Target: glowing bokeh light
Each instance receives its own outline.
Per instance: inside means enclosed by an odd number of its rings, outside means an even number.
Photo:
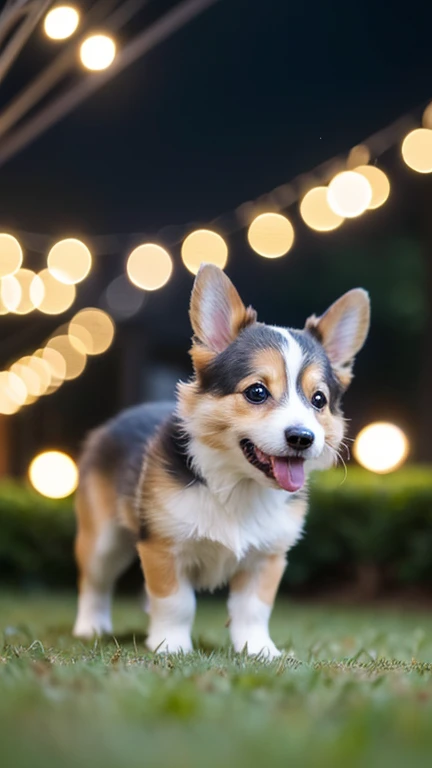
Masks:
[[[362,174],[352,171],[343,171],[335,176],[331,181],[327,190],[327,198],[330,208],[337,214],[346,218],[354,218],[365,212],[368,208],[372,199],[372,189],[368,180]]]
[[[362,466],[369,470],[377,473],[384,474],[395,470],[406,460],[409,450],[408,441],[403,431],[394,424],[383,422],[378,422],[366,426],[359,434],[354,444],[353,452],[356,459]]]
[[[168,252],[158,244],[148,243],[139,246],[132,251],[128,258],[126,267],[128,276],[132,283],[142,289],[149,291],[158,290],[167,283],[171,275],[173,267],[172,260]]]
[[[432,172],[432,130],[425,128],[420,128],[412,131],[405,137],[401,149],[403,158],[406,164],[412,169],[420,173],[428,173]]]
[[[49,498],[57,499],[64,498],[72,494],[75,490],[78,484],[78,469],[75,463],[71,457],[64,453],[59,451],[46,451],[35,457],[31,463],[29,469],[29,477],[32,485],[39,493]]]
[[[364,176],[370,184],[372,191],[372,197],[367,209],[376,209],[385,203],[389,196],[390,192],[390,183],[388,178],[384,172],[375,166],[365,165],[361,165],[355,169],[355,172]]]
[[[283,215],[276,213],[264,213],[257,216],[252,222],[248,230],[248,241],[253,250],[260,255],[267,258],[277,258],[286,254],[292,247],[294,240],[294,230],[289,220]]]
[[[88,69],[94,71],[99,71],[108,68],[112,63],[116,55],[116,45],[113,39],[107,35],[103,34],[96,34],[89,37],[83,42],[80,48],[80,56],[82,64]]]
[[[10,376],[16,374],[11,374],[11,372],[4,371],[0,373],[0,414],[5,415],[11,415],[15,413],[20,409],[20,405],[15,398],[13,398],[10,386]],[[25,402],[25,398],[24,400],[21,402]]]
[[[39,357],[35,355],[32,355],[27,363],[29,368],[36,373],[39,378],[40,382],[40,388],[39,395],[45,394],[51,384],[52,375],[50,366],[44,359]]]
[[[38,357],[44,360],[49,366],[51,377],[51,383],[50,388],[54,386],[57,388],[65,380],[67,367],[65,359],[60,352],[53,348],[49,347],[45,347],[44,349],[39,349],[34,353],[34,357]]]
[[[15,275],[4,279],[6,283],[14,280],[18,281],[21,291],[21,296],[18,304],[13,311],[15,314],[24,315],[29,313],[39,306],[44,296],[44,290],[42,280],[32,270],[21,268]],[[3,295],[5,305],[6,302]]]
[[[34,281],[30,289],[30,296],[41,313],[52,315],[60,314],[70,308],[76,297],[76,292],[75,285],[62,282],[55,278],[49,269],[44,269],[37,276],[39,282]],[[42,284],[43,290],[43,295],[41,300],[37,302],[40,284]]]
[[[79,23],[79,12],[72,6],[66,5],[62,5],[54,8],[47,13],[44,20],[44,31],[49,38],[55,40],[63,40],[68,38],[73,35],[77,28]]]
[[[93,308],[86,308],[75,315],[69,324],[68,331],[71,338],[71,343],[75,346],[77,338],[83,346],[87,355],[98,355],[104,353],[110,346],[113,340],[115,332],[115,326],[112,320],[108,314],[99,309]]]
[[[4,397],[19,407],[25,403],[28,393],[27,389],[24,382],[21,377],[12,371],[4,371],[0,373],[0,388]]]
[[[432,102],[430,102],[424,111],[422,119],[423,127],[426,128],[432,129]]]
[[[339,227],[343,223],[344,218],[333,211],[328,204],[327,195],[327,188],[323,186],[311,189],[303,198],[300,204],[300,213],[305,223],[312,229],[322,232],[326,232],[331,231]]]
[[[46,348],[53,349],[63,357],[66,368],[64,380],[72,380],[78,377],[83,371],[85,367],[87,358],[83,350],[78,349],[79,342],[77,339],[73,345],[69,336],[65,334],[61,334],[50,339],[47,343]]]
[[[185,239],[182,245],[181,252],[181,256],[184,263],[188,270],[193,274],[197,274],[200,266],[203,262],[213,264],[222,269],[226,266],[228,255],[228,249],[225,241],[220,235],[213,231],[205,229],[200,229],[189,234]]]
[[[42,394],[42,385],[41,380],[36,371],[30,368],[28,364],[31,358],[27,356],[19,360],[11,366],[10,371],[14,373],[20,377],[26,386],[28,396],[36,398]],[[26,403],[28,405],[28,397]]]
[[[106,305],[116,319],[124,320],[133,316],[140,310],[145,301],[145,294],[124,275],[121,275],[112,281],[106,289],[105,296]]]
[[[6,233],[0,233],[0,278],[15,274],[21,266],[23,259],[22,249],[17,239],[11,235]]]
[[[0,280],[0,293],[3,307],[4,306],[8,312],[15,312],[20,303],[22,295],[22,291],[21,286],[15,275],[11,276],[8,276]]]
[[[81,241],[75,238],[67,238],[56,243],[51,249],[48,254],[47,263],[49,271],[57,281],[66,284],[77,284],[86,278],[90,271],[92,264],[92,257],[89,248]]]
[[[350,151],[347,160],[347,167],[349,170],[354,169],[358,166],[363,165],[367,165],[370,160],[370,151],[368,147],[364,144],[360,144],[353,147]]]

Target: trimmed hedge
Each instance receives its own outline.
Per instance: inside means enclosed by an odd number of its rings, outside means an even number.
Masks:
[[[291,590],[320,587],[334,583],[340,586],[356,583],[365,591],[374,592],[383,588],[412,585],[423,586],[432,585],[432,467],[405,467],[392,475],[378,476],[356,467],[350,467],[346,481],[342,469],[316,474],[311,483],[310,507],[304,539],[291,551],[285,581]],[[74,517],[71,499],[59,502],[45,499],[27,487],[11,481],[0,483],[0,582],[12,586],[35,586],[70,587],[75,585],[76,573],[73,558]]]

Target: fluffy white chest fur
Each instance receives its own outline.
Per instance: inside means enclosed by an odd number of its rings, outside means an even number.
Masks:
[[[169,529],[176,542],[176,550],[181,568],[199,588],[213,589],[227,582],[240,565],[248,563],[264,554],[285,553],[300,538],[303,526],[303,501],[282,491],[262,487],[252,480],[244,479],[236,484],[228,494],[215,494],[207,485],[197,484],[185,489],[175,498],[171,497],[168,502]]]

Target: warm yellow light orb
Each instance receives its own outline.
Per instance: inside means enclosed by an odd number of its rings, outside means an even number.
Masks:
[[[47,36],[54,40],[63,40],[69,38],[77,29],[79,22],[79,13],[73,6],[63,5],[54,8],[46,14],[44,21],[44,30]]]
[[[87,359],[83,349],[78,349],[78,341],[72,345],[69,335],[61,334],[50,339],[47,343],[46,348],[55,350],[63,357],[66,367],[64,380],[72,380],[78,377],[83,371],[85,367]]]
[[[113,39],[107,35],[103,34],[97,34],[89,37],[83,42],[80,48],[80,56],[82,64],[88,69],[94,71],[104,70],[110,66],[114,60],[116,53],[116,45]]]
[[[172,260],[168,252],[158,244],[148,243],[139,246],[132,251],[128,258],[126,268],[129,279],[139,288],[149,291],[157,290],[167,283],[171,275],[173,267]]]
[[[16,386],[16,380],[20,380],[18,376],[11,372],[4,371],[0,373],[0,414],[5,415],[11,415],[17,412],[20,408],[20,404],[17,400],[16,396],[14,396],[14,380]],[[23,392],[21,389],[19,398],[22,405],[25,401],[25,396],[23,399]],[[12,388],[11,385],[11,377],[15,376],[15,380],[12,378]]]
[[[5,233],[0,233],[0,278],[15,274],[22,264],[23,256],[22,250],[20,244],[16,238],[9,234]]]
[[[361,174],[367,179],[371,186],[372,192],[372,197],[367,209],[376,209],[385,203],[389,196],[390,192],[390,186],[389,179],[383,171],[375,166],[365,165],[356,167],[355,172]]]
[[[19,360],[11,366],[10,371],[14,373],[20,377],[26,386],[28,396],[31,398],[40,396],[42,390],[41,381],[36,371],[31,369],[28,364],[31,358],[27,356]],[[27,405],[28,397],[26,403]]]
[[[44,296],[44,291],[43,284],[39,277],[32,270],[21,268],[15,275],[4,278],[4,283],[10,287],[11,296],[15,290],[13,281],[18,281],[21,293],[19,302],[12,311],[17,314],[24,315],[29,313],[40,305]],[[3,294],[3,300],[6,305],[5,297]]]
[[[0,280],[0,293],[2,304],[8,312],[15,312],[21,302],[22,292],[21,286],[15,275],[11,275]]]
[[[64,453],[59,451],[46,451],[35,457],[31,463],[29,469],[29,477],[32,485],[39,493],[49,498],[59,499],[64,498],[72,494],[75,490],[78,484],[78,469],[75,463],[71,457]]]
[[[62,282],[55,278],[49,269],[43,269],[37,277],[39,282],[34,281],[30,289],[30,296],[39,310],[45,314],[54,315],[64,312],[72,305],[76,297],[76,292],[75,285]],[[43,291],[42,298],[38,303],[39,287],[42,283]]]
[[[43,359],[48,365],[51,376],[51,383],[50,388],[54,385],[59,385],[66,379],[66,361],[60,352],[50,347],[45,347],[44,349],[40,349],[35,352],[33,356]]]
[[[432,130],[425,128],[420,128],[412,131],[405,137],[401,148],[403,159],[408,166],[419,173],[428,173],[432,172]]]
[[[283,215],[276,213],[264,213],[255,217],[250,226],[248,232],[248,241],[253,250],[263,257],[270,258],[277,258],[286,254],[292,246],[294,241],[294,230],[289,220]]]
[[[193,274],[197,274],[199,268],[202,263],[210,263],[215,265],[222,269],[226,266],[228,255],[228,249],[225,241],[220,235],[213,231],[205,229],[200,229],[189,234],[185,239],[182,246],[181,251],[182,260],[189,271]]]
[[[356,459],[362,466],[369,470],[378,473],[383,474],[396,470],[407,458],[409,447],[408,441],[402,430],[394,424],[383,422],[378,422],[366,426],[359,434],[354,444],[353,452]]]
[[[351,170],[360,165],[367,165],[370,160],[370,151],[366,145],[362,144],[353,147],[350,151],[347,160],[347,169]]]
[[[112,320],[108,314],[101,310],[93,308],[87,308],[77,313],[69,323],[68,332],[71,338],[72,345],[76,345],[76,338],[84,348],[86,354],[91,355],[96,355],[104,353],[110,346],[113,340],[115,332],[115,326]]]
[[[75,238],[67,238],[56,243],[49,252],[47,262],[49,271],[57,281],[66,284],[75,284],[80,282],[86,278],[90,271],[92,263],[92,257],[89,248],[81,241]]]
[[[28,393],[25,383],[19,375],[13,371],[5,371],[0,373],[0,389],[2,392],[4,398],[19,407],[25,403]]]
[[[328,204],[327,195],[327,188],[323,186],[313,188],[305,195],[300,204],[300,213],[305,223],[312,229],[322,232],[326,232],[331,231],[339,227],[343,223],[344,218],[333,211]]]
[[[343,171],[335,176],[330,183],[327,190],[327,200],[329,205],[333,212],[346,218],[354,218],[365,212],[368,208],[372,199],[372,189],[368,180],[362,174],[352,171]]]

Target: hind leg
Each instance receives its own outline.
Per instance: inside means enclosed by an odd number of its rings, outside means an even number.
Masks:
[[[74,636],[85,638],[112,632],[111,609],[112,592],[116,580],[132,561],[135,555],[134,541],[130,531],[120,526],[116,519],[116,501],[114,491],[107,480],[98,476],[87,477],[85,485],[77,493],[77,511],[78,529],[75,546],[75,551],[79,572],[79,587],[78,610],[73,632]]]

